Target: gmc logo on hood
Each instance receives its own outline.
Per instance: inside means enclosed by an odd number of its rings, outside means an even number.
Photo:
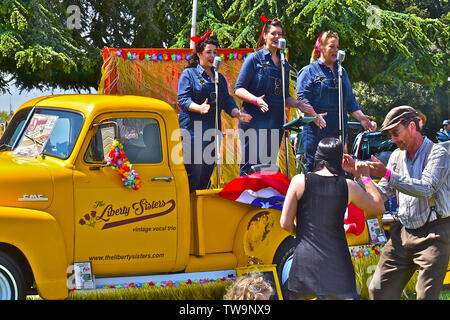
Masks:
[[[18,198],[19,201],[48,201],[48,198],[47,198],[42,195],[23,195],[22,198]]]

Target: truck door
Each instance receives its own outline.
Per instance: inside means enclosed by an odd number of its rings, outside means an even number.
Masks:
[[[176,259],[177,241],[177,210],[175,181],[168,163],[167,137],[163,119],[159,115],[150,113],[115,113],[108,116],[103,116],[95,120],[96,124],[106,123],[93,126],[77,160],[74,172],[75,212],[75,244],[74,261],[91,261],[94,274],[98,276],[163,272],[171,271]],[[119,138],[126,156],[131,163],[131,167],[142,181],[142,187],[136,191],[125,187],[117,171],[109,167],[104,167],[102,141],[107,138],[101,128],[109,125],[114,122],[120,129]]]

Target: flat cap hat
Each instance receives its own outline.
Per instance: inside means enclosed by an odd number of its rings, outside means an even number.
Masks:
[[[418,117],[418,115],[417,111],[413,108],[409,106],[399,106],[390,110],[386,116],[380,130],[382,134],[386,135],[388,130],[392,129],[404,120],[411,119]]]

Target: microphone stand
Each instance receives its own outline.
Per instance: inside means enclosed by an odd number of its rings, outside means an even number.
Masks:
[[[284,49],[281,48],[280,51],[281,60],[282,82],[282,89],[283,103],[284,119],[284,123],[285,125],[287,120],[286,113],[286,103],[285,82],[285,62]],[[289,160],[288,144],[289,142],[289,131],[285,129],[285,156],[286,176],[290,179]]]
[[[345,140],[344,133],[344,123],[343,104],[343,100],[342,75],[342,66],[340,61],[338,59],[338,77],[339,97],[339,138],[341,142],[344,146],[345,142],[343,141]]]
[[[218,67],[214,67],[214,76],[216,99],[215,97],[216,103],[215,118],[216,142],[215,140],[216,148],[216,154],[215,152],[216,160],[216,166],[217,184],[217,188],[219,188],[220,184],[220,156],[219,149],[220,145],[219,140],[219,92],[218,88],[219,80],[218,71]]]

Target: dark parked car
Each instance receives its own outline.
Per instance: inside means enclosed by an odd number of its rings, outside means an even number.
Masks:
[[[381,134],[381,132],[360,132],[356,137],[353,144],[351,155],[355,158],[361,160],[370,160],[372,154],[386,165],[388,161],[391,154],[397,147],[389,138],[389,137]]]
[[[364,130],[359,122],[348,122],[348,131],[347,138],[348,148],[351,148],[357,135],[362,132],[364,131]]]

